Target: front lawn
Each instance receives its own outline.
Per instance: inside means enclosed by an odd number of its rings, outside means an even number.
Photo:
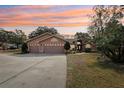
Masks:
[[[124,87],[124,70],[122,65],[121,67],[116,65],[115,65],[111,63],[101,63],[97,61],[97,58],[99,55],[95,53],[84,53],[80,54],[71,54],[67,55],[67,63],[68,61],[67,66],[68,66],[67,69],[67,87],[74,87],[81,88],[79,87],[85,88],[90,87],[90,88],[107,87]]]

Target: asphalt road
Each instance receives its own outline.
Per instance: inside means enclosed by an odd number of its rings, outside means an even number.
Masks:
[[[56,87],[61,88],[66,87],[66,64],[67,66],[66,60],[66,56],[64,55],[48,55],[30,54],[16,55],[16,56],[5,54],[0,54],[0,87],[7,88],[58,88]]]

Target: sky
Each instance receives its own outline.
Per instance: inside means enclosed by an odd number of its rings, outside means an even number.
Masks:
[[[20,29],[26,33],[27,35],[31,32],[35,30],[38,26],[44,26],[53,27],[57,29],[60,34],[66,34],[73,35],[77,32],[87,32],[87,27],[88,27],[90,23],[90,19],[89,16],[93,14],[92,7],[94,6],[84,5],[0,5],[0,28],[4,28],[6,30],[13,31],[16,29]]]

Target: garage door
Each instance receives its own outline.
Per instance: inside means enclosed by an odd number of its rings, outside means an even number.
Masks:
[[[63,54],[64,52],[64,47],[62,46],[45,46],[44,48],[44,52],[48,54]]]

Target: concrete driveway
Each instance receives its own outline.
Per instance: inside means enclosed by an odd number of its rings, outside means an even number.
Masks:
[[[31,88],[54,88],[58,87],[61,88],[66,87],[66,56],[64,55],[46,55],[30,54],[18,55],[14,56],[5,54],[0,54],[0,87],[9,88],[24,88],[22,87]]]

